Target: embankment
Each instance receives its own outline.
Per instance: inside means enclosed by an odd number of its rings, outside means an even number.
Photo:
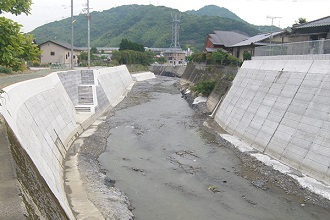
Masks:
[[[11,144],[11,151],[16,164],[16,169],[22,200],[25,204],[25,215],[33,219],[37,217],[49,219],[75,219],[64,190],[63,167],[63,162],[72,143],[93,121],[108,109],[114,106],[122,99],[133,83],[132,77],[125,66],[95,70],[76,70],[53,73],[45,77],[15,84],[5,88],[1,98],[1,112],[8,126],[8,134]]]
[[[157,75],[164,76],[177,77],[181,77],[184,72],[186,68],[186,66],[182,66],[164,65],[151,65],[149,69],[150,71]]]
[[[330,55],[306,55],[304,56],[292,56],[258,57],[250,61],[245,61],[234,80],[232,86],[215,115],[215,119],[228,133],[237,137],[251,147],[280,161],[289,166],[330,185]]]
[[[187,81],[191,85],[196,84],[200,82],[214,80],[216,83],[215,87],[213,91],[209,96],[206,104],[209,111],[212,111],[216,106],[219,101],[227,92],[230,89],[232,82],[236,75],[238,70],[238,67],[233,66],[211,65],[192,63],[188,63],[185,69],[183,75],[182,73],[181,78]]]

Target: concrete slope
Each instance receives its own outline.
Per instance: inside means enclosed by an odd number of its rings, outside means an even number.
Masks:
[[[1,100],[1,113],[10,127],[13,131],[22,148],[26,151],[41,175],[67,215],[71,219],[75,219],[67,199],[64,188],[63,169],[63,162],[67,152],[72,143],[93,121],[107,109],[119,102],[121,97],[123,97],[133,83],[132,78],[125,65],[119,67],[107,68],[99,70],[93,70],[89,75],[94,79],[89,79],[87,85],[83,85],[83,76],[82,72],[76,70],[63,72],[53,73],[45,77],[15,84],[5,88]],[[79,86],[86,86],[91,88],[89,96],[92,103],[85,106],[87,108],[77,108],[79,105]],[[84,112],[78,112],[82,109]]]
[[[245,61],[238,73],[229,92],[225,98],[215,116],[216,121],[228,132],[242,140],[252,147],[312,177],[330,184],[330,55],[312,55],[307,56],[260,57],[251,61]]]

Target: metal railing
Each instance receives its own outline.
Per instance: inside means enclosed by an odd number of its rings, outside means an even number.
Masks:
[[[254,56],[268,56],[289,55],[298,55],[319,54],[330,54],[330,39],[326,40],[324,40],[308,41],[291,43],[279,44],[274,44],[267,46],[256,47],[255,50]]]

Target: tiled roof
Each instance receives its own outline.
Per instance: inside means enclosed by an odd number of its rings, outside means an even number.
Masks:
[[[293,26],[293,29],[299,29],[315,27],[328,26],[330,26],[330,16],[328,16],[323,18],[322,18],[309,22],[298,25]]]
[[[49,42],[55,44],[56,44],[67,49],[71,49],[71,45],[66,43],[60,42],[49,40],[43,43],[39,44],[39,47],[44,44],[48,43]],[[83,50],[83,48],[75,47],[72,48],[75,50]]]
[[[283,33],[283,31],[278,31],[280,32],[275,32],[271,34],[272,33],[266,33],[257,35],[242,41],[236,44],[232,45],[232,47],[247,46],[247,45],[256,44],[260,45],[260,44],[262,45],[263,44],[259,42],[269,38],[271,35],[274,36],[275,36],[279,34]]]
[[[221,48],[205,48],[205,51],[211,53],[215,52],[219,50],[224,52],[228,52],[227,51]]]
[[[209,34],[210,38],[210,40],[213,44],[214,45],[224,45],[225,47],[229,47],[234,44],[238,43],[248,38],[248,36],[231,31],[215,31],[211,34]]]

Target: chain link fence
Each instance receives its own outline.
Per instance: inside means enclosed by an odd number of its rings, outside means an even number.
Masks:
[[[292,43],[279,44],[275,44],[267,46],[256,47],[254,56],[268,56],[289,55],[298,55],[319,54],[330,54],[330,39],[326,40],[309,41]]]

